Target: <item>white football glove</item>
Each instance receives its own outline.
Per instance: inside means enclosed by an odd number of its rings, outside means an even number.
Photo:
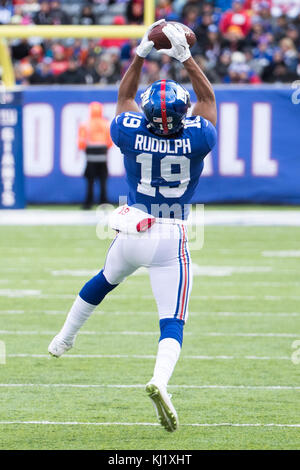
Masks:
[[[169,23],[163,29],[164,34],[168,37],[169,41],[171,42],[172,48],[168,49],[160,49],[158,52],[161,54],[166,54],[176,59],[181,62],[185,61],[191,57],[190,48],[188,43],[186,37],[184,30],[179,24],[174,25]]]
[[[136,54],[140,57],[145,58],[151,51],[153,47],[154,43],[153,41],[149,41],[148,36],[151,30],[155,27],[166,20],[162,19],[154,23],[149,27],[144,36],[142,39],[141,43],[139,45],[136,49]]]

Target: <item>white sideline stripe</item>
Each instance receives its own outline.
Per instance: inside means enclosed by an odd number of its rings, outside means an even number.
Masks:
[[[157,423],[141,422],[81,422],[75,421],[71,422],[51,421],[0,421],[0,425],[14,425],[18,424],[35,425],[48,425],[79,426],[161,426]],[[299,428],[300,424],[290,424],[268,423],[201,423],[184,423],[180,426],[193,427],[268,427],[291,428]]]
[[[130,384],[126,385],[122,384],[36,384],[32,383],[24,384],[0,384],[0,388],[18,388],[25,387],[58,388],[97,388],[136,389],[145,388],[145,384]],[[258,386],[236,385],[168,385],[168,388],[179,389],[200,389],[241,390],[268,390],[272,391],[291,390],[300,390],[300,386]]]
[[[209,360],[244,360],[242,359],[251,360],[291,360],[291,356],[233,356],[221,355],[217,356],[199,355],[187,355],[182,357],[182,359]],[[115,355],[91,354],[68,354],[63,356],[64,358],[73,359],[90,358],[105,359],[109,358],[116,359],[155,359],[157,355],[137,355],[119,354]],[[18,354],[8,354],[5,356],[12,358],[41,358],[52,359],[49,354],[35,354],[22,353]]]
[[[300,338],[300,334],[294,333],[248,333],[238,332],[234,333],[212,332],[201,333],[197,333],[198,336],[219,337],[228,337],[226,336],[235,337],[281,337]],[[145,331],[147,332],[135,331],[81,331],[78,335],[94,335],[98,336],[107,335],[130,335],[143,336],[158,335],[158,331],[154,332]],[[0,335],[30,335],[54,335],[58,332],[52,331],[37,331],[15,330],[17,331],[9,330],[0,330]],[[186,332],[185,335],[193,335],[189,332]]]

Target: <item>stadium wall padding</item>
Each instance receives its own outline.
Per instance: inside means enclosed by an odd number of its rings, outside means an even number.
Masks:
[[[22,92],[10,93],[12,92],[0,92],[0,209],[20,209],[25,207],[24,179],[23,168],[22,117]]]
[[[289,86],[245,86],[215,87],[218,109],[218,142],[212,153],[205,160],[205,167],[192,202],[205,203],[243,203],[300,204],[300,82],[293,88]],[[26,198],[28,203],[74,203],[83,201],[85,189],[85,182],[82,176],[85,165],[85,158],[83,153],[77,150],[77,130],[80,122],[87,117],[88,105],[92,100],[104,103],[104,115],[111,120],[114,115],[117,98],[117,88],[57,87],[29,87],[23,91],[23,123],[24,163]],[[108,193],[110,202],[117,202],[119,195],[124,195],[127,189],[122,156],[115,146],[109,152],[108,162],[109,170]],[[193,101],[195,101],[195,94],[189,89]]]

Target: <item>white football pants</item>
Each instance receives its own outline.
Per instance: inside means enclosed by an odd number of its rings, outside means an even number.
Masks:
[[[143,233],[132,235],[119,232],[113,241],[107,253],[103,274],[110,284],[118,284],[140,267],[146,267],[149,271],[152,289],[156,301],[160,319],[169,318],[176,318],[186,321],[188,316],[188,303],[192,285],[192,269],[187,237],[187,230],[185,224],[155,223],[150,229]]]

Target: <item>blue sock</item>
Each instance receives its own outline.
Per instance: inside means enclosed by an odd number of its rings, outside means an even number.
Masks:
[[[159,341],[166,338],[172,338],[178,341],[181,347],[183,340],[183,336],[184,320],[182,320],[175,318],[168,318],[160,320],[160,327],[161,335]]]
[[[109,292],[115,288],[118,284],[114,285],[110,284],[106,279],[103,273],[102,269],[98,274],[88,281],[83,287],[79,293],[79,296],[86,302],[94,305],[98,305]]]

